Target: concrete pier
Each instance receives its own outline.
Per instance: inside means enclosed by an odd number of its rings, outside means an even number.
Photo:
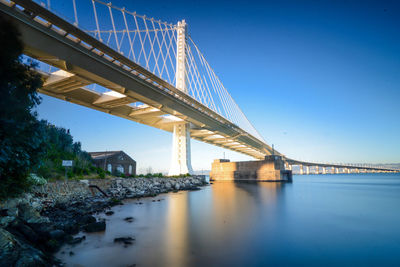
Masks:
[[[283,181],[292,181],[292,171],[285,169],[284,163],[281,157],[276,155],[272,155],[270,156],[266,156],[264,160],[258,161],[253,161],[231,162],[225,159],[216,159],[212,164],[212,168],[210,174],[210,181],[219,180],[225,180],[248,181],[272,181],[276,182]]]
[[[303,165],[299,165],[299,174],[301,175],[305,174],[304,173]]]
[[[315,174],[319,174],[319,166],[315,166]]]

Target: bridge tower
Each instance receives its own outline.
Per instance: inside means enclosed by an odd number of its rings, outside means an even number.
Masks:
[[[189,123],[183,122],[178,122],[173,127],[173,136],[172,159],[169,172],[169,175],[177,175],[189,173],[192,174],[193,172],[191,164],[190,135],[189,127],[190,127]],[[185,20],[183,20],[177,23],[177,44],[176,67],[176,88],[186,93],[188,89],[187,87],[186,72],[186,36],[187,26]]]

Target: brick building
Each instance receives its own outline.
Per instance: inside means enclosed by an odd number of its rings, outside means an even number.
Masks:
[[[94,162],[95,166],[101,168],[106,171],[108,171],[114,174],[117,173],[122,173],[126,175],[136,175],[136,161],[132,159],[129,155],[122,151],[106,151],[102,152],[89,152]]]

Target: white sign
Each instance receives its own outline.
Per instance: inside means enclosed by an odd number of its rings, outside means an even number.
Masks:
[[[71,160],[63,160],[62,162],[62,166],[68,167],[72,167],[73,165],[73,161]]]

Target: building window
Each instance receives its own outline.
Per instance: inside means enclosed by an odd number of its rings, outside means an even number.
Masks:
[[[129,165],[129,174],[132,174],[132,165]]]
[[[117,171],[121,173],[124,173],[124,167],[122,165],[118,165],[117,167]]]
[[[109,164],[107,166],[107,171],[112,172],[112,166],[113,165]]]

